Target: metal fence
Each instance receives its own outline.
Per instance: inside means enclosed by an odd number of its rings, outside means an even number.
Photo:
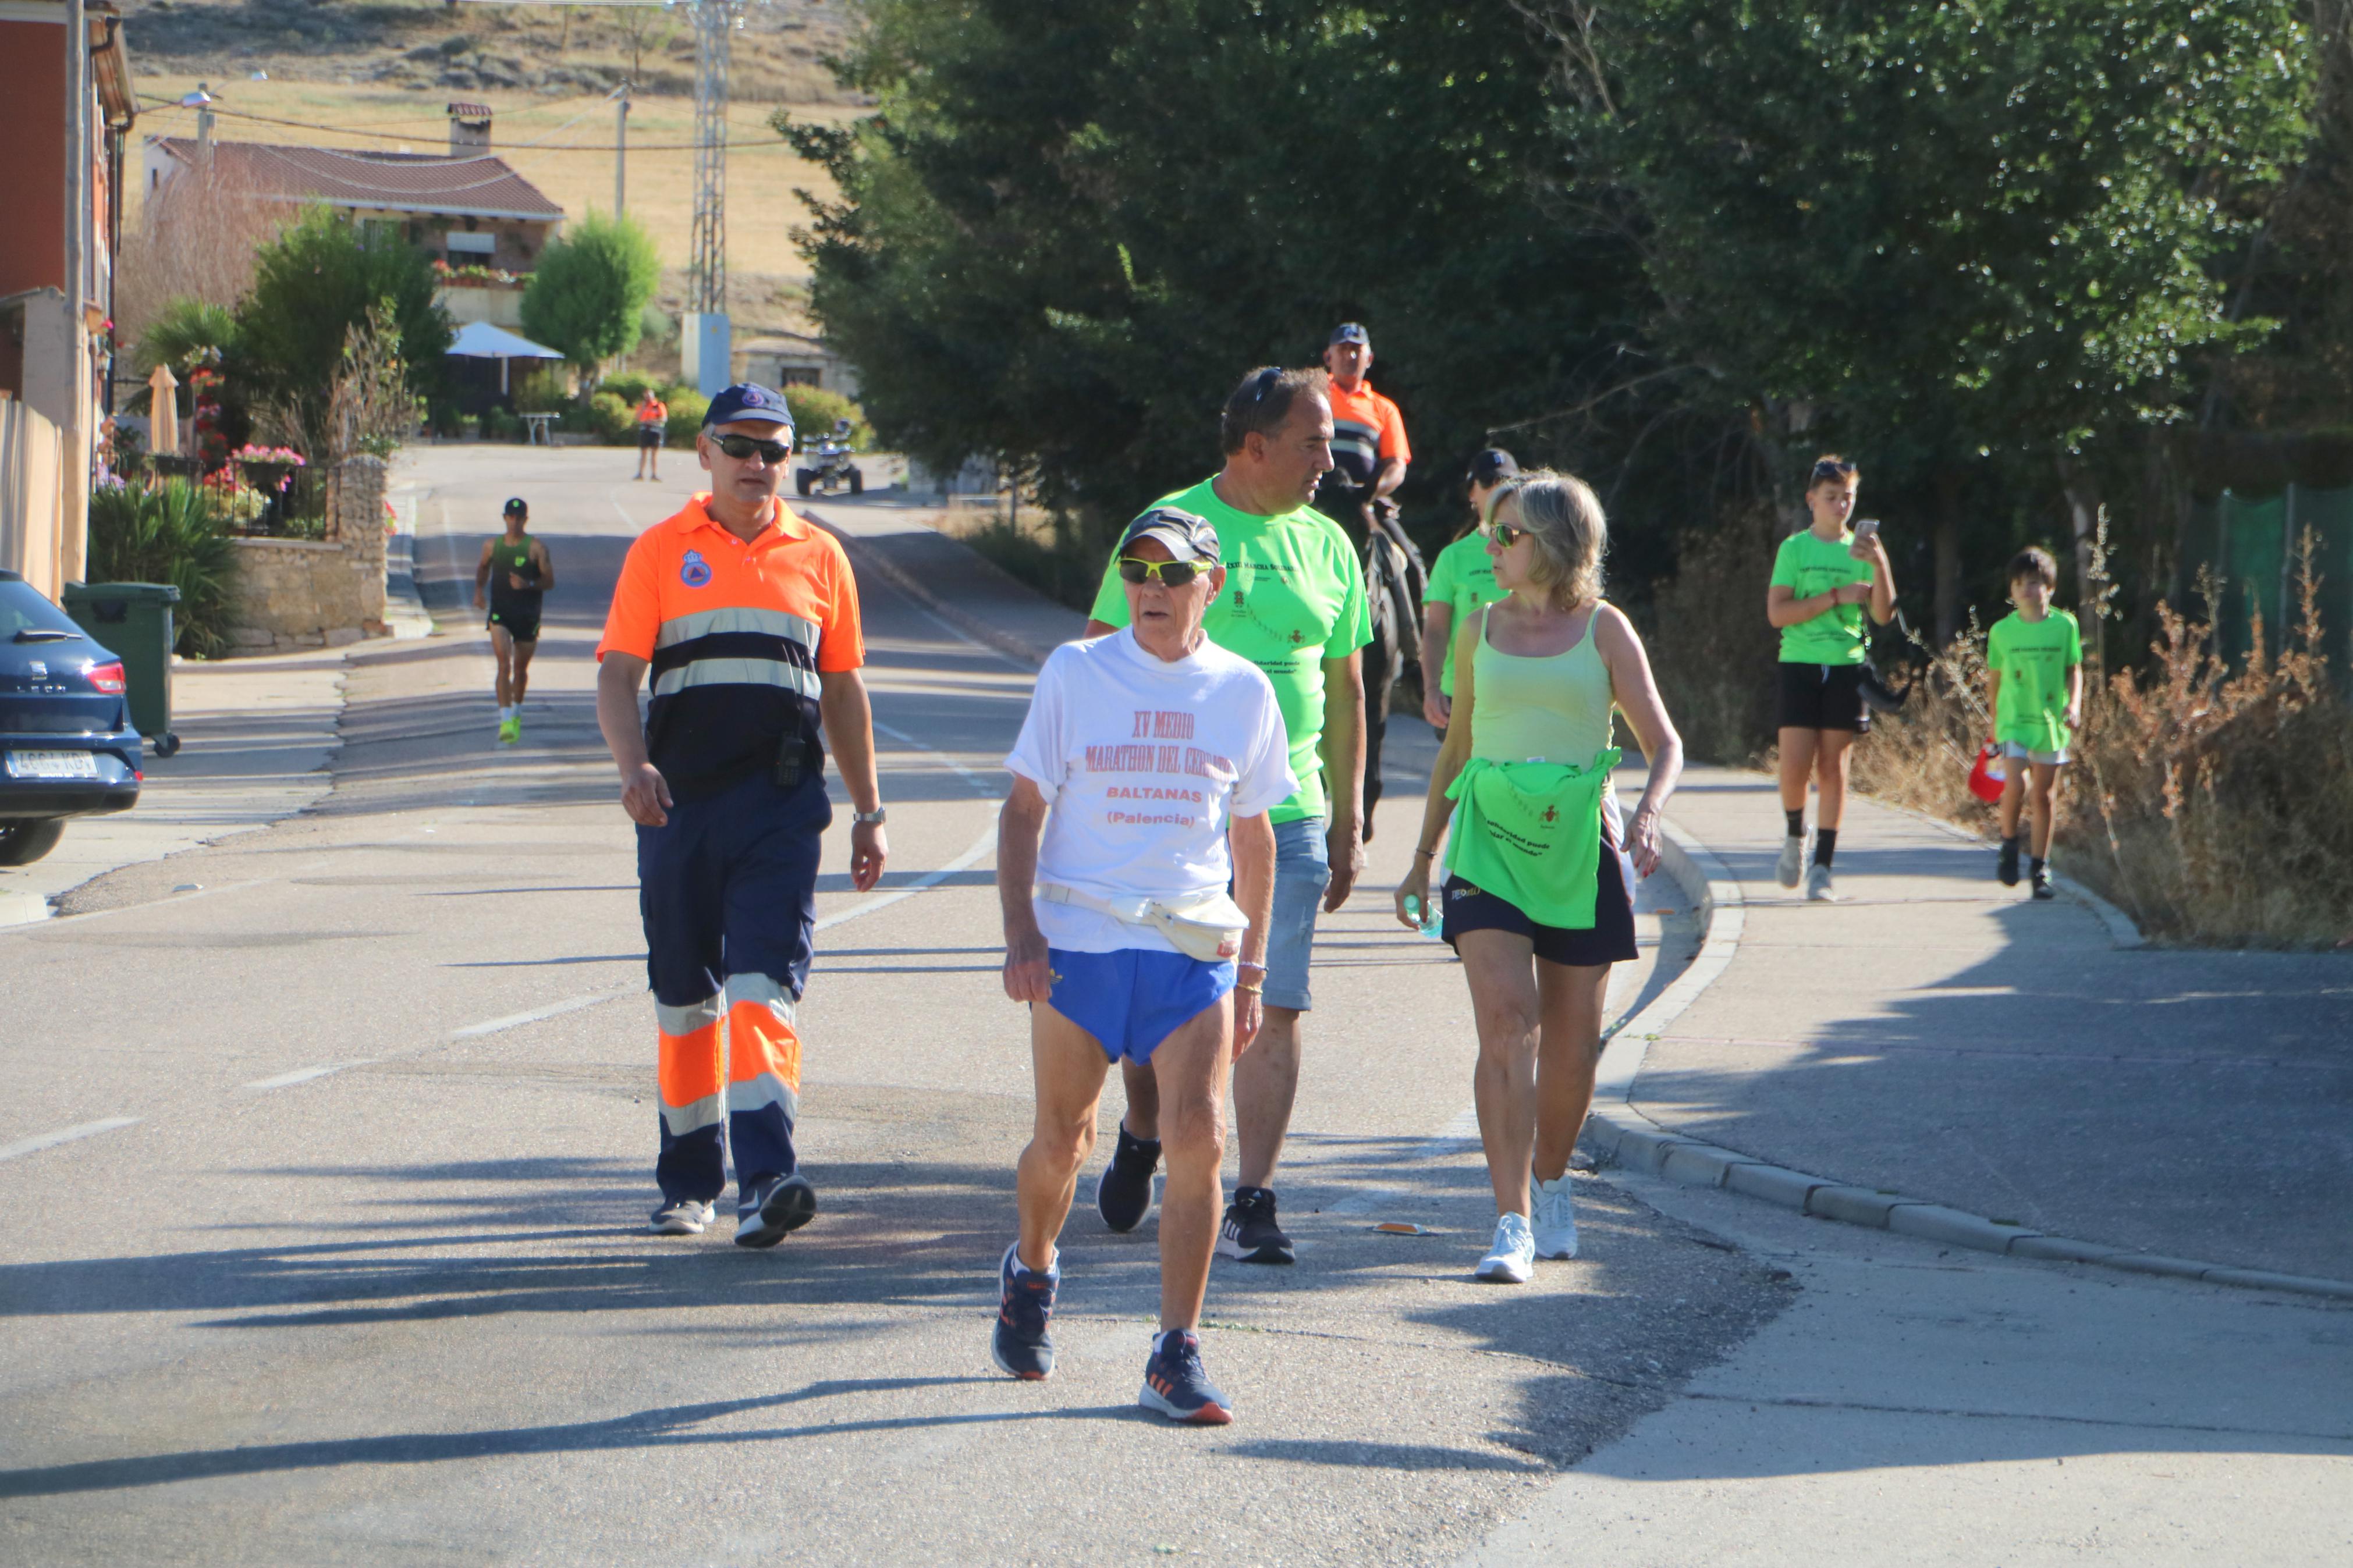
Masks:
[[[2251,647],[2254,616],[2261,615],[2267,647],[2276,652],[2299,611],[2295,582],[2302,538],[2308,530],[2314,539],[2314,570],[2319,580],[2318,603],[2327,653],[2340,670],[2353,668],[2353,488],[2322,490],[2291,483],[2279,494],[2243,497],[2231,490],[2193,505],[2186,552],[2189,573],[2210,566],[2219,585],[2218,601],[2213,606],[2221,647],[2231,658],[2242,658]]]

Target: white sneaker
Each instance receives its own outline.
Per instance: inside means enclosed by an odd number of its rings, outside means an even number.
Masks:
[[[1777,866],[1777,879],[1784,889],[1795,889],[1799,886],[1810,834],[1801,834],[1786,837]]]
[[[651,1215],[650,1228],[654,1234],[670,1236],[702,1234],[713,1220],[714,1212],[712,1204],[688,1199],[665,1204]]]
[[[1516,1213],[1506,1213],[1498,1217],[1493,1242],[1488,1254],[1481,1259],[1474,1271],[1476,1278],[1489,1282],[1525,1283],[1532,1277],[1535,1246],[1527,1218]]]
[[[1537,1258],[1566,1259],[1577,1257],[1578,1245],[1569,1176],[1566,1171],[1560,1178],[1551,1182],[1532,1180],[1534,1200],[1533,1250]]]
[[[1841,896],[1834,890],[1832,875],[1829,867],[1817,863],[1809,868],[1805,881],[1805,899],[1813,901],[1838,901]]]

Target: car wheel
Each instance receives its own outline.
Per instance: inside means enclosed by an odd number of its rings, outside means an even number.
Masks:
[[[37,861],[50,852],[61,839],[64,822],[60,817],[0,823],[0,866],[23,866]]]
[[[853,495],[862,495],[863,484],[862,471],[855,468],[849,469],[848,481],[849,493]]]

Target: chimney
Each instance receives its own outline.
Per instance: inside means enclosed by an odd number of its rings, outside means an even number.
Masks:
[[[463,156],[485,152],[490,148],[492,110],[487,106],[470,103],[453,102],[447,105],[449,126],[449,149],[452,156]]]

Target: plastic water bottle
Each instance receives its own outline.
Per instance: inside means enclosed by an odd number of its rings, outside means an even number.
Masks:
[[[1418,896],[1409,894],[1404,901],[1407,914],[1417,921],[1416,931],[1425,939],[1434,941],[1441,940],[1441,923],[1436,908],[1426,907]]]

